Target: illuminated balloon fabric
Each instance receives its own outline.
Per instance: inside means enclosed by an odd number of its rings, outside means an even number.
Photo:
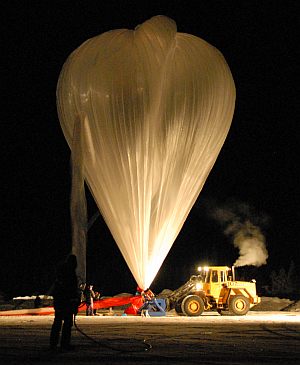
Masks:
[[[223,144],[229,129],[234,111],[235,91],[233,79],[225,60],[219,51],[198,37],[177,32],[175,21],[163,16],[155,16],[132,31],[124,29],[110,31],[88,40],[72,53],[67,60],[60,75],[57,91],[58,112],[64,134],[71,149],[75,123],[80,123],[84,146],[83,159],[85,179],[108,226],[139,286],[143,288],[149,287],[169,251],[204,184]]]

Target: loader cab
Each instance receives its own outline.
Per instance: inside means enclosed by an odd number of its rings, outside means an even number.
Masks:
[[[203,288],[207,296],[208,296],[212,297],[216,299],[218,298],[221,291],[223,285],[227,283],[228,281],[232,281],[234,279],[232,269],[228,267],[224,266],[224,267],[220,266],[216,267],[212,266],[199,270],[199,268],[198,267],[198,271],[203,272],[205,273],[204,277],[205,277],[204,281]]]

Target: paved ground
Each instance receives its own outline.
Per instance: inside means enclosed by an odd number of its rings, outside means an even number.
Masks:
[[[107,316],[86,317],[80,316],[76,319],[77,326],[81,333],[75,328],[72,334],[72,340],[76,348],[71,352],[49,351],[48,346],[49,333],[53,319],[53,316],[4,317],[0,318],[0,363],[12,364],[129,364],[198,364],[300,364],[300,312],[250,312],[247,316],[242,317],[220,316],[215,313],[208,313],[197,318],[170,316],[159,318]]]

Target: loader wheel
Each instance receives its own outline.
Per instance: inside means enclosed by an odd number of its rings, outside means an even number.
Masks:
[[[249,311],[250,307],[250,303],[248,298],[242,295],[236,295],[231,298],[229,305],[229,310],[235,315],[244,315]]]
[[[182,302],[181,307],[183,314],[187,316],[199,316],[203,313],[204,309],[204,304],[203,299],[196,295],[191,295],[186,297],[185,297]]]

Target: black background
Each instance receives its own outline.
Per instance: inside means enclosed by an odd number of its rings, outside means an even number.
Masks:
[[[0,290],[10,295],[21,295],[47,291],[54,277],[56,263],[65,257],[71,248],[70,238],[69,199],[70,191],[69,150],[60,127],[56,111],[56,84],[62,66],[69,54],[87,39],[112,29],[121,28],[131,29],[151,17],[159,14],[168,16],[175,20],[179,31],[199,36],[218,48],[224,55],[230,67],[236,84],[237,98],[233,124],[221,153],[196,203],[153,284],[153,289],[157,291],[167,287],[172,289],[182,284],[200,263],[231,265],[239,254],[218,224],[207,216],[206,206],[237,206],[242,203],[250,206],[254,216],[265,217],[261,229],[265,235],[269,254],[268,264],[260,268],[248,267],[248,274],[257,278],[260,286],[268,284],[271,271],[283,267],[287,270],[292,259],[300,268],[299,241],[299,222],[298,107],[296,73],[298,39],[296,1],[163,1],[1,1],[2,50],[1,65],[2,92],[1,123],[1,235]],[[100,217],[89,231],[88,252],[88,277],[104,295],[135,290],[136,283],[103,221]],[[89,215],[93,214],[97,207],[88,195]]]

